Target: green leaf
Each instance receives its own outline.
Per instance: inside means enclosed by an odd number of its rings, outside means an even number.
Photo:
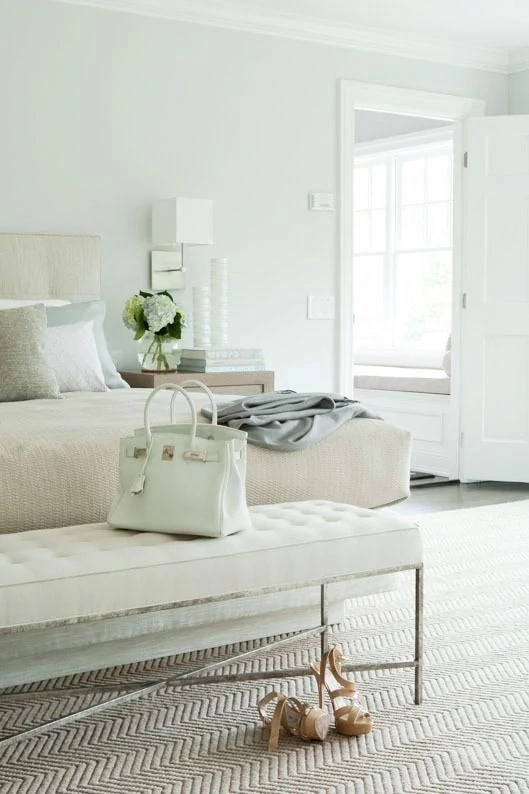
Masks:
[[[139,293],[140,296],[145,298],[150,297],[151,297],[153,293],[140,290]]]
[[[172,323],[167,326],[167,332],[169,336],[175,339],[180,339],[182,332],[181,314],[177,313]]]

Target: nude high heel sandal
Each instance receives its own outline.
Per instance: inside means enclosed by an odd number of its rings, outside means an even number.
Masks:
[[[372,718],[365,708],[357,691],[355,683],[343,677],[341,671],[343,656],[337,648],[332,648],[322,657],[321,662],[313,662],[311,666],[318,685],[320,708],[323,708],[323,690],[326,689],[330,699],[334,714],[336,731],[342,735],[355,736],[366,734],[372,730]]]
[[[290,733],[306,741],[316,740],[321,742],[326,738],[329,728],[330,720],[328,714],[320,708],[304,703],[293,697],[289,698],[274,691],[265,696],[258,704],[258,711],[265,727],[269,729],[269,751],[278,747],[280,729],[281,727]],[[267,705],[277,699],[277,704],[271,717],[267,716],[266,709]]]

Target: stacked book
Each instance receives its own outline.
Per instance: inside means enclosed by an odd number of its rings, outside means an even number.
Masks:
[[[178,371],[182,372],[199,373],[245,372],[262,371],[266,369],[262,350],[253,348],[194,348],[182,350]]]

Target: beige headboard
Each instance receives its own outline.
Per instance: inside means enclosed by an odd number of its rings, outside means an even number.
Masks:
[[[12,234],[0,234],[0,298],[17,299],[60,299],[72,301],[82,301],[98,299],[100,295],[101,244],[99,236]]]

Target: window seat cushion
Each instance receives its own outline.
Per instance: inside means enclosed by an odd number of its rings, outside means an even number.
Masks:
[[[364,389],[374,389],[448,395],[450,394],[450,378],[443,369],[434,369],[388,366],[355,365],[354,370],[354,387]]]

